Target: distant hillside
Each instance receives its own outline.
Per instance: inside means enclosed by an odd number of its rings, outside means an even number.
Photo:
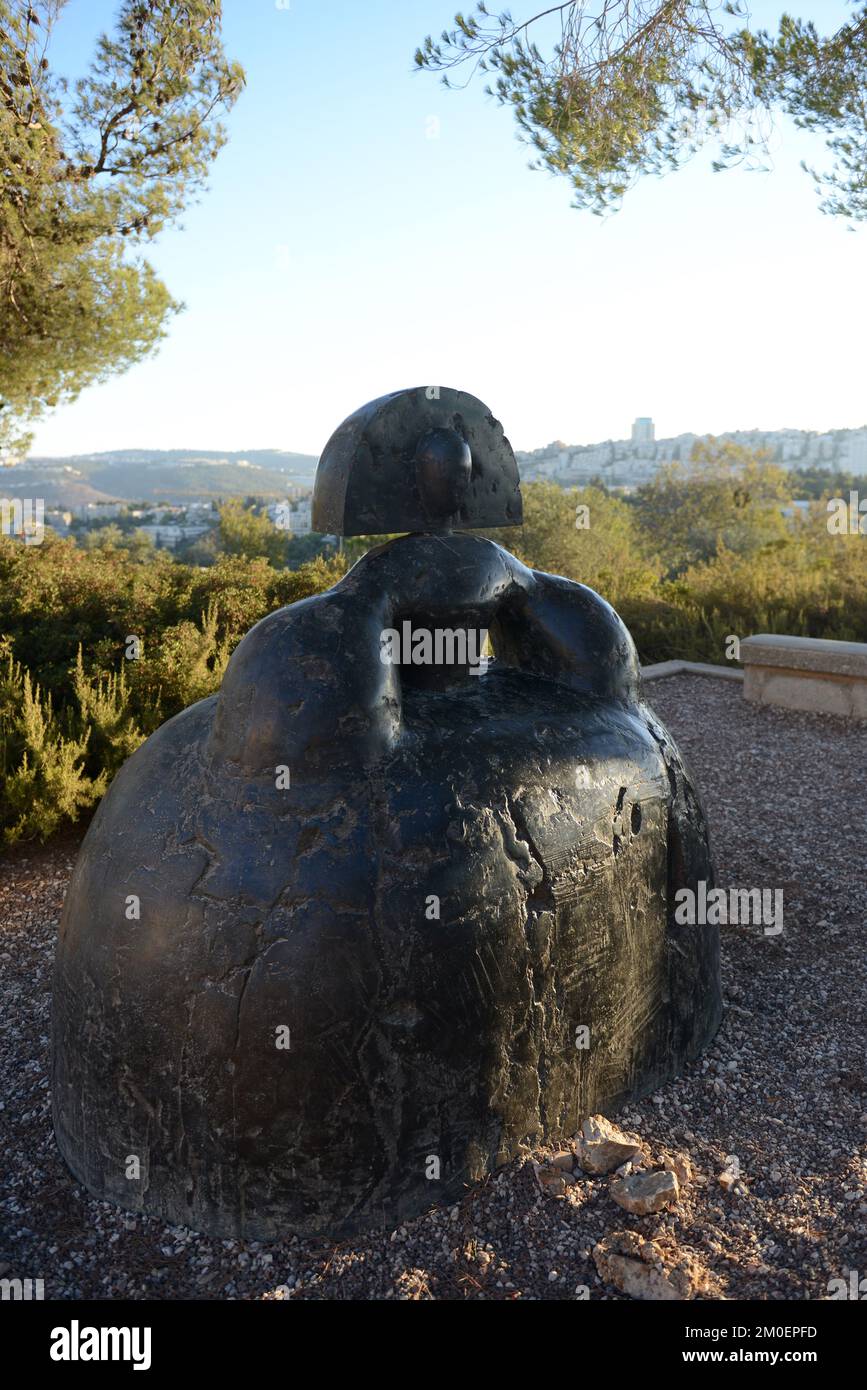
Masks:
[[[311,488],[317,460],[314,456],[277,450],[258,450],[231,452],[180,450],[121,450],[103,453],[65,457],[30,457],[15,467],[0,470],[0,487],[9,495],[29,495],[27,488],[53,505],[74,506],[97,500],[162,501],[179,503],[233,496],[285,497],[288,488]]]
[[[12,499],[16,497],[42,499],[48,509],[71,509],[101,502],[114,502],[122,500],[113,493],[99,490],[84,479],[58,470],[58,474],[24,464],[13,467],[0,467],[0,496]]]

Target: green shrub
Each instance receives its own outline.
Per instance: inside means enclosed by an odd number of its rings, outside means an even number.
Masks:
[[[62,824],[77,821],[81,811],[94,805],[104,793],[110,776],[103,770],[93,779],[84,769],[89,733],[69,736],[53,711],[51,695],[45,696],[13,657],[5,638],[0,659],[0,776],[3,788],[3,832],[6,842],[37,836],[44,840]]]
[[[47,532],[42,547],[27,547],[0,535],[0,790],[0,830],[7,842],[36,836],[43,839],[96,804],[112,776],[146,736],[168,718],[217,689],[232,651],[246,631],[271,610],[329,588],[346,569],[342,557],[318,558],[294,571],[277,571],[263,558],[222,557],[208,570],[177,564],[160,551],[143,562],[131,551],[111,546],[82,549]],[[135,638],[139,659],[127,659]]]
[[[224,509],[225,543],[238,549],[204,568],[174,561],[166,552],[106,543],[84,549],[47,531],[43,545],[29,548],[0,535],[0,831],[6,840],[47,836],[91,809],[123,762],[160,723],[218,688],[231,653],[246,631],[270,611],[328,589],[366,548],[383,538],[357,538],[347,543],[347,556],[318,557],[293,570],[274,568],[285,546],[268,548],[269,524],[236,508]],[[644,664],[674,658],[723,663],[727,638],[763,631],[867,641],[867,537],[828,535],[826,507],[818,500],[806,517],[782,518],[783,474],[741,450],[727,448],[698,457],[692,471],[670,470],[631,500],[613,496],[601,487],[565,490],[549,483],[524,485],[524,526],[491,533],[529,565],[587,583],[614,604],[630,628]]]

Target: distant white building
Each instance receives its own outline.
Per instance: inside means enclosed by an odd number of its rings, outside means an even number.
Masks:
[[[860,474],[867,473],[867,430],[853,431],[848,438],[847,461],[849,471]]]
[[[150,535],[156,548],[174,549],[182,543],[199,538],[211,529],[209,526],[199,524],[191,525],[179,524],[157,525],[148,524],[137,528],[137,532],[143,532]]]
[[[558,440],[538,450],[517,455],[521,476],[524,481],[551,480],[563,486],[578,486],[597,476],[611,487],[635,487],[653,478],[661,466],[672,461],[688,464],[695,444],[702,440],[722,444],[730,442],[749,449],[766,451],[771,460],[788,468],[842,469],[863,476],[867,475],[867,426],[821,433],[789,429],[773,431],[747,430],[729,432],[716,436],[701,436],[686,432],[674,438],[656,440],[653,422],[649,417],[640,417],[634,422],[631,439],[586,445],[567,445]]]
[[[75,506],[72,510],[77,518],[87,520],[111,518],[115,518],[128,509],[129,503],[121,501],[115,503],[91,502]]]
[[[53,509],[46,512],[45,519],[45,524],[49,526],[59,535],[65,538],[70,534],[70,527],[73,514],[71,510],[62,511],[58,509]]]

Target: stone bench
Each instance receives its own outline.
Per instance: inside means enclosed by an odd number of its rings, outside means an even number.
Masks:
[[[740,644],[740,659],[745,668],[744,695],[746,699],[761,704],[774,705],[796,710],[826,713],[867,720],[867,644],[772,634],[758,634],[742,640]]]

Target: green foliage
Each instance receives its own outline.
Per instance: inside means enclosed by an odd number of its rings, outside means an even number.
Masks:
[[[277,571],[263,558],[222,557],[213,567],[203,570],[175,563],[162,551],[144,564],[130,551],[114,544],[86,550],[47,532],[42,547],[29,547],[0,536],[0,698],[0,829],[8,839],[47,835],[97,802],[109,780],[142,740],[166,719],[217,689],[232,649],[248,629],[269,611],[330,587],[346,569],[341,556],[327,562],[319,558],[294,571]],[[131,636],[140,642],[139,659],[127,659]]]
[[[87,549],[113,549],[118,548],[128,552],[138,559],[143,560],[155,556],[156,550],[152,536],[141,529],[124,529],[114,522],[93,526],[79,532],[77,538],[78,544]]]
[[[0,446],[22,451],[27,442],[26,427],[49,408],[139,360],[158,344],[177,305],[136,247],[157,234],[202,188],[208,167],[226,137],[214,114],[232,105],[244,81],[241,69],[225,59],[220,38],[220,0],[122,0],[113,33],[100,38],[91,71],[70,90],[52,71],[47,57],[53,24],[66,0],[0,0],[0,413]]]
[[[151,732],[168,717],[166,711],[173,713],[213,693],[219,688],[231,651],[230,642],[219,637],[221,627],[217,600],[212,595],[197,624],[186,619],[164,632],[148,659],[140,659],[133,663],[134,675],[135,704],[142,712],[147,732]]]
[[[195,539],[183,542],[173,550],[173,558],[178,562],[188,565],[200,567],[209,567],[216,562],[220,553],[218,532],[212,530]]]
[[[658,576],[658,566],[636,523],[635,512],[626,502],[610,495],[602,488],[564,489],[547,481],[522,486],[524,526],[492,533],[496,539],[532,567],[565,576],[600,590],[615,607],[633,595],[651,590]]]
[[[638,489],[635,503],[642,532],[654,538],[666,569],[670,574],[711,558],[723,548],[748,554],[787,534],[787,525],[780,508],[790,495],[787,474],[760,454],[754,454],[735,443],[711,441],[696,444],[689,466],[672,464],[662,467],[652,481]]]
[[[161,722],[217,690],[231,652],[249,628],[271,610],[328,589],[378,537],[352,538],[344,554],[308,561],[295,570],[283,568],[269,540],[295,544],[249,509],[231,505],[220,514],[235,554],[220,554],[208,569],[177,563],[161,550],[138,555],[119,528],[100,528],[101,544],[85,549],[48,531],[37,548],[0,536],[0,831],[7,840],[52,834],[93,807],[122,763]],[[492,535],[531,566],[587,583],[614,604],[630,628],[644,663],[676,657],[723,663],[727,638],[762,631],[867,641],[867,536],[829,534],[826,502],[818,498],[806,514],[783,517],[781,506],[802,491],[802,482],[739,447],[712,441],[698,449],[688,468],[667,471],[631,498],[616,497],[600,486],[564,490],[551,483],[524,484],[524,524]]]
[[[139,728],[130,707],[130,699],[126,673],[122,666],[118,671],[103,672],[97,671],[91,678],[85,674],[81,647],[72,676],[72,686],[78,709],[78,721],[87,734],[87,744],[91,758],[111,777],[144,740],[145,736]]]
[[[867,539],[859,535],[829,537],[823,514],[815,528],[741,555],[723,549],[711,560],[688,569],[674,581],[663,581],[655,595],[622,604],[618,610],[634,635],[643,663],[677,658],[723,664],[726,638],[731,634],[742,638],[760,632],[867,642]]]
[[[260,514],[245,505],[240,498],[232,498],[219,508],[219,542],[223,553],[253,559],[262,557],[274,565],[285,565],[288,557],[288,533],[278,529],[265,513]]]
[[[854,220],[867,218],[867,110],[864,91],[867,84],[867,6],[860,4],[857,13],[833,35],[821,37],[813,24],[783,14],[776,36],[763,31],[754,36],[745,31],[740,37],[744,53],[751,66],[757,95],[768,106],[775,104],[793,117],[799,127],[824,133],[835,162],[828,171],[809,170],[822,197],[822,211]]]
[[[716,169],[746,158],[754,163],[767,149],[760,121],[762,114],[786,112],[805,128],[823,132],[835,161],[832,169],[814,177],[825,193],[822,210],[852,218],[867,217],[867,110],[863,101],[867,68],[867,5],[830,37],[819,36],[815,26],[782,14],[777,35],[750,31],[745,0],[575,0],[547,7],[517,23],[507,11],[495,16],[481,0],[472,16],[455,15],[455,29],[443,32],[438,42],[428,35],[415,55],[416,66],[445,74],[467,63],[495,78],[487,91],[513,110],[522,137],[536,152],[531,166],[567,177],[574,190],[574,206],[601,213],[616,205],[639,176],[676,169],[712,136],[724,136]],[[730,133],[739,120],[740,137]]]
[[[312,532],[305,535],[293,536],[289,539],[286,562],[289,568],[296,569],[300,566],[320,556],[327,559],[335,554],[337,549],[333,539],[326,542],[323,534]]]
[[[84,767],[89,735],[67,737],[54,713],[50,694],[43,697],[39,687],[14,659],[5,638],[0,651],[0,775],[3,783],[2,822],[4,838],[8,844],[22,837],[46,838],[64,823],[76,821],[83,810],[95,804],[103,794],[109,778],[104,770],[91,779]]]
[[[817,467],[804,467],[791,470],[789,476],[793,497],[803,499],[826,499],[830,497],[848,497],[849,491],[863,488],[864,477],[844,470],[830,470]]]

